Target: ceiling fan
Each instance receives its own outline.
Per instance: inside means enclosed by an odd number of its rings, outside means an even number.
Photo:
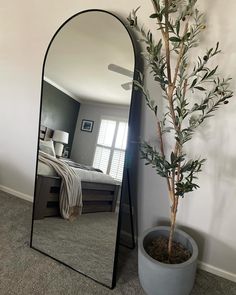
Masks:
[[[133,79],[133,77],[134,73],[131,71],[127,69],[122,67],[115,64],[109,64],[108,66],[108,70],[115,72],[119,74],[127,76]],[[121,84],[121,87],[125,90],[131,90],[133,82],[126,82],[128,83]]]

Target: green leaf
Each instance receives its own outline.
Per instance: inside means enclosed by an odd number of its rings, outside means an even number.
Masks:
[[[135,15],[137,12],[141,7],[142,6],[138,6],[133,12],[134,12]]]
[[[150,18],[158,18],[159,15],[155,13],[153,14],[152,15],[151,13]]]
[[[171,37],[170,36],[169,41],[174,42],[181,42],[181,39],[177,37]]]
[[[214,75],[218,68],[218,66],[216,66],[216,68],[211,71],[208,75],[207,77],[209,78],[209,77]]]
[[[158,108],[159,107],[155,106],[154,111],[155,115],[157,115],[157,112]]]
[[[177,35],[179,35],[180,27],[180,21],[178,21],[176,25],[176,31]]]
[[[206,91],[206,89],[200,86],[197,86],[193,88],[200,90],[201,91]]]
[[[184,41],[188,40],[189,36],[190,38],[191,33],[190,32],[186,33],[186,34],[183,38]]]
[[[191,88],[193,88],[196,84],[198,79],[196,78],[195,78],[192,83],[190,87]]]
[[[172,33],[173,31],[174,33],[174,29],[171,23],[169,22],[168,21],[168,25]]]
[[[175,159],[175,155],[172,151],[171,156],[171,163],[174,163]]]
[[[208,72],[206,72],[202,79],[201,80],[201,81],[205,80],[208,76]]]

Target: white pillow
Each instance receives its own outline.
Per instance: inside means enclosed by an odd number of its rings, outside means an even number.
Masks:
[[[45,141],[41,140],[40,141],[39,146],[39,150],[40,150],[46,153],[55,157],[56,156],[55,153],[54,145],[52,140]]]

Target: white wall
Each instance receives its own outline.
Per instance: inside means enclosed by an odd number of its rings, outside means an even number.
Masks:
[[[87,165],[92,165],[98,136],[101,119],[105,117],[116,118],[128,119],[129,113],[129,107],[116,106],[107,104],[87,104],[81,103],[75,132],[74,137],[72,148],[71,158],[79,163]],[[81,131],[81,124],[83,119],[91,120],[95,122],[94,123],[92,132]]]
[[[115,13],[125,19],[130,10],[141,5],[140,18],[148,24],[152,21],[147,19],[151,12],[151,1],[125,0],[116,1],[104,0],[97,1],[93,0],[81,1],[83,0],[59,1],[32,1],[28,0],[16,1],[9,0],[1,2],[0,31],[1,41],[0,49],[1,67],[0,76],[0,131],[1,137],[0,148],[0,184],[12,189],[32,196],[35,165],[40,89],[42,64],[46,48],[52,36],[56,30],[68,17],[81,10],[91,8],[101,8]],[[192,153],[205,155],[209,159],[199,180],[201,189],[185,198],[181,204],[179,212],[179,223],[191,231],[199,243],[201,260],[213,266],[212,270],[222,269],[227,277],[235,278],[236,269],[235,256],[236,239],[235,232],[236,192],[236,174],[235,170],[236,154],[236,140],[234,135],[236,128],[236,104],[233,98],[230,103],[200,130],[190,148]],[[207,13],[208,28],[206,37],[203,41],[203,48],[211,45],[213,40],[219,40],[224,53],[218,59],[222,66],[222,72],[230,73],[232,77],[236,76],[236,61],[235,20],[236,2],[232,0],[223,1],[217,0],[199,0],[199,4]],[[167,218],[168,212],[168,203],[164,198],[165,188],[161,179],[158,184],[154,172],[140,161],[138,196],[139,220],[139,232]],[[155,137],[155,128],[150,126],[153,122],[149,111],[144,108],[142,120],[143,125],[142,136],[148,140]]]

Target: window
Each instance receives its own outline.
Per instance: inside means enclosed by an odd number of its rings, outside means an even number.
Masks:
[[[121,181],[122,180],[124,163],[125,157],[125,153],[127,141],[128,129],[128,123],[123,120],[118,120],[102,119],[101,122],[95,153],[93,164],[94,167],[100,169],[105,173],[108,174],[114,178]]]

